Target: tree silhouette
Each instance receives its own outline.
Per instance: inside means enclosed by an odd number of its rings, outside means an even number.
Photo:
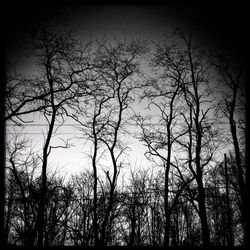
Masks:
[[[241,203],[240,207],[242,219],[242,223],[244,230],[244,237],[247,237],[246,223],[246,194],[245,171],[245,165],[242,160],[242,155],[240,147],[239,133],[237,130],[237,124],[239,124],[238,129],[243,132],[244,137],[245,135],[245,128],[241,126],[242,122],[240,118],[242,111],[245,113],[244,101],[244,97],[242,98],[243,92],[244,77],[243,70],[244,70],[242,62],[239,61],[237,65],[234,64],[236,60],[230,63],[229,59],[225,56],[218,54],[215,61],[214,60],[214,65],[219,75],[219,80],[224,83],[229,92],[228,93],[221,104],[221,110],[228,120],[230,125],[230,129],[232,138],[232,142],[234,147],[235,156],[237,168],[237,175],[240,191]],[[245,114],[243,114],[243,125],[244,123],[244,118]],[[247,241],[247,239],[244,240]]]
[[[6,245],[27,246],[111,246],[115,245],[176,247],[183,246],[226,246],[247,245],[246,200],[245,129],[245,99],[241,87],[244,80],[244,67],[235,60],[227,61],[225,53],[211,57],[195,36],[194,27],[187,30],[176,29],[174,34],[161,42],[149,44],[140,40],[105,40],[82,42],[71,32],[60,30],[41,29],[34,36],[31,58],[36,70],[27,75],[15,72],[14,67],[7,68],[6,75],[5,122],[13,128],[22,128],[17,135],[7,130],[6,161],[5,233],[4,237]],[[58,137],[60,127],[69,121],[78,129],[80,142],[86,157],[82,163],[82,171],[66,178],[50,170],[51,154],[57,149],[68,149],[71,145],[69,136]],[[34,125],[34,121],[30,121],[31,114],[45,122],[42,145],[36,151],[26,133],[25,124]],[[146,163],[139,166],[129,161],[130,138],[137,139],[137,143],[145,146]],[[218,90],[217,82],[223,83],[224,89]],[[131,172],[126,172],[130,165]]]

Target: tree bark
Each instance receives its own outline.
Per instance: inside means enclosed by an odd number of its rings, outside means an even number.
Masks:
[[[97,205],[97,168],[96,164],[97,150],[97,137],[95,129],[96,121],[96,115],[94,116],[93,125],[94,143],[94,152],[92,160],[93,174],[94,179],[93,194],[93,223],[94,241],[94,245],[97,246],[99,242],[98,234],[98,230]]]
[[[228,177],[227,160],[226,154],[224,154],[225,171],[226,190],[226,197],[227,207],[227,211],[228,229],[228,234],[229,232],[228,239],[228,244],[229,246],[233,246],[234,244],[233,240],[232,223],[231,213],[230,200],[229,188]]]
[[[54,92],[53,83],[54,85],[53,79],[51,73],[51,66],[48,58],[47,60],[46,69],[47,79],[49,84],[50,90],[50,100],[52,108],[52,112],[51,119],[49,124],[49,128],[43,151],[42,176],[41,197],[40,199],[38,215],[38,221],[37,225],[38,231],[38,246],[43,246],[44,244],[44,232],[45,222],[44,218],[45,212],[45,201],[47,194],[47,168],[49,152],[49,147],[52,136],[53,131],[56,117],[56,113],[57,109],[54,102],[55,102]]]
[[[189,59],[191,76],[194,93],[193,100],[194,98],[195,108],[196,110],[194,120],[195,120],[196,136],[195,158],[196,168],[196,179],[198,187],[198,196],[199,212],[201,223],[202,233],[202,237],[203,245],[206,246],[210,246],[210,234],[208,226],[207,218],[206,205],[205,194],[205,190],[203,184],[203,174],[201,166],[201,158],[200,158],[202,143],[202,136],[201,127],[199,119],[200,113],[200,98],[198,92],[198,81],[195,76],[195,72],[191,50],[191,40],[187,41],[188,49],[188,55]],[[190,39],[191,39],[191,33],[190,35]]]
[[[235,152],[236,162],[238,173],[238,180],[240,192],[240,200],[241,204],[240,205],[241,215],[241,219],[243,227],[244,233],[244,241],[246,245],[247,239],[247,232],[246,225],[247,217],[246,212],[247,214],[246,199],[246,188],[243,175],[244,175],[241,160],[240,150],[237,135],[236,123],[234,119],[234,113],[236,98],[236,90],[234,94],[233,100],[229,105],[231,104],[229,119],[231,132],[233,140],[234,150]]]

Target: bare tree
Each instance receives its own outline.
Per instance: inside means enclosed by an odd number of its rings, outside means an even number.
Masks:
[[[94,236],[93,233],[93,173],[88,171],[82,172],[77,175],[71,176],[70,183],[73,188],[74,194],[74,198],[71,204],[69,219],[67,226],[67,231],[69,242],[71,242],[76,246],[88,246],[93,245]]]
[[[37,215],[37,204],[39,197],[37,196],[38,192],[37,185],[38,183],[36,178],[39,164],[39,158],[35,156],[35,155],[29,141],[16,135],[13,140],[9,141],[7,147],[7,168],[8,174],[7,189],[6,193],[8,202],[7,203],[6,232],[6,236],[10,243],[16,241],[20,244],[31,246],[35,244],[36,237],[35,228],[35,223]],[[10,234],[10,231],[14,232],[14,234]],[[15,189],[15,193],[11,193],[14,191]]]
[[[18,135],[8,142],[7,149],[8,153],[7,158],[7,167],[8,175],[6,196],[7,194],[6,223],[6,237],[10,244],[14,243],[26,246],[35,246],[38,240],[37,235],[37,228],[36,226],[41,192],[41,181],[40,170],[41,164],[39,156],[34,150],[29,140],[21,137]],[[72,191],[69,187],[65,186],[63,178],[57,177],[57,172],[53,173],[47,173],[47,201],[45,207],[46,214],[44,220],[45,220],[46,228],[44,238],[46,245],[60,244],[63,239],[59,237],[62,231],[66,228],[65,221],[67,218],[67,210],[72,198]]]
[[[61,245],[65,245],[66,237],[68,226],[69,214],[70,208],[75,197],[73,195],[73,189],[71,185],[65,184],[64,178],[57,176],[57,171],[53,172],[48,176],[47,187],[47,201],[45,209],[46,213],[45,216],[46,226],[44,236],[44,241],[45,241],[44,245],[50,246]]]
[[[185,102],[187,105],[180,108],[175,107],[178,112],[174,117],[178,122],[173,123],[174,128],[182,132],[177,133],[172,131],[168,139],[165,143],[172,145],[175,141],[181,146],[182,154],[175,155],[177,162],[168,163],[177,169],[184,183],[185,183],[184,174],[189,175],[191,179],[195,179],[198,191],[198,207],[196,210],[200,216],[203,241],[203,245],[210,245],[210,240],[208,224],[206,212],[206,203],[205,190],[203,180],[204,172],[204,168],[209,165],[217,148],[217,146],[214,140],[216,132],[211,126],[213,124],[210,122],[213,109],[213,100],[209,86],[210,81],[209,72],[209,66],[200,48],[193,44],[192,32],[185,33],[178,30],[176,34],[180,43],[176,42],[176,45],[165,45],[160,51],[159,57],[167,66],[164,76],[171,79],[179,88],[179,102]],[[171,102],[168,106],[170,116],[169,117],[164,114],[168,123],[171,121]],[[188,157],[183,162],[183,154],[185,151]],[[171,146],[167,152],[171,157]],[[178,123],[183,125],[178,128]],[[172,91],[172,97],[174,97],[174,91]],[[182,171],[178,170],[182,165]],[[152,153],[157,155],[157,151]],[[169,159],[165,159],[166,164]],[[178,161],[182,163],[177,165]],[[185,166],[189,166],[187,170]],[[206,105],[211,103],[211,106]],[[195,207],[195,202],[192,203]]]
[[[94,192],[93,209],[94,217],[93,224],[95,239],[95,245],[106,245],[106,228],[109,221],[113,205],[115,189],[120,168],[123,164],[122,156],[127,147],[121,142],[122,130],[127,122],[125,117],[128,115],[127,111],[132,100],[133,90],[139,87],[133,78],[134,76],[139,74],[139,64],[138,60],[145,51],[145,45],[140,41],[132,41],[128,43],[124,42],[117,42],[113,45],[109,45],[104,43],[99,44],[93,56],[94,58],[92,61],[91,79],[92,85],[88,85],[90,90],[87,99],[85,107],[78,107],[77,113],[73,114],[71,117],[80,123],[83,127],[83,131],[92,142],[94,147],[92,157],[92,163],[94,179]],[[109,201],[106,208],[104,218],[99,231],[97,223],[97,209],[98,165],[99,157],[104,154],[110,159],[112,168],[111,170],[103,170],[110,186],[109,197]],[[89,120],[82,122],[77,114],[82,115],[84,108],[86,116]]]
[[[44,116],[45,120],[48,124],[48,130],[45,139],[42,156],[41,191],[36,227],[38,234],[38,245],[44,245],[44,226],[45,202],[47,190],[47,168],[49,155],[54,148],[67,148],[70,146],[68,141],[64,141],[62,145],[51,146],[51,139],[56,128],[55,125],[56,120],[61,125],[64,121],[64,117],[65,112],[63,106],[71,102],[76,97],[79,86],[75,82],[73,78],[72,65],[72,61],[74,54],[73,49],[77,47],[75,40],[70,32],[60,32],[56,33],[48,30],[40,30],[34,40],[34,48],[33,55],[36,60],[36,64],[39,70],[31,76],[23,77],[21,83],[19,78],[10,78],[7,84],[7,91],[11,95],[7,95],[7,105],[6,109],[14,109],[9,112],[7,111],[8,115],[5,119],[12,119],[17,118],[22,121],[21,115],[27,114],[31,112],[40,111]],[[18,97],[21,93],[22,100]]]
[[[220,78],[219,80],[224,83],[227,93],[220,106],[222,112],[229,121],[232,139],[237,167],[237,173],[238,183],[240,190],[241,203],[240,208],[242,216],[242,223],[244,230],[244,234],[247,238],[246,219],[246,210],[247,212],[246,203],[246,192],[245,169],[245,165],[243,162],[242,158],[244,154],[245,146],[244,147],[245,142],[240,143],[240,132],[242,133],[244,138],[246,134],[245,125],[245,110],[244,83],[244,72],[243,63],[239,62],[237,66],[234,61],[230,60],[223,55],[219,54],[214,62],[214,66],[218,73]]]
[[[180,117],[182,88],[183,80],[186,76],[186,67],[187,67],[185,59],[179,51],[178,47],[173,45],[169,46],[165,43],[161,44],[156,44],[156,48],[154,56],[151,63],[156,77],[151,79],[146,86],[143,97],[149,99],[149,109],[153,106],[160,114],[144,118],[138,116],[137,121],[142,130],[141,140],[145,143],[148,148],[147,154],[148,158],[158,158],[165,169],[164,198],[165,222],[165,245],[168,246],[169,244],[170,220],[172,208],[170,204],[170,197],[169,188],[170,184],[169,177],[171,167],[175,167],[174,160],[174,152],[178,143],[178,139],[188,133],[187,130],[182,130],[179,124],[180,122],[179,115]],[[181,192],[177,192],[175,199],[177,200]]]
[[[131,175],[130,184],[126,189],[123,194],[123,214],[128,224],[128,228],[126,228],[126,232],[124,232],[126,236],[127,246],[141,246],[149,244],[149,234],[147,226],[149,215],[148,211],[150,199],[149,191],[149,178],[147,170],[140,171],[131,171]]]
[[[32,55],[36,61],[36,71],[31,75],[22,75],[8,69],[5,104],[6,108],[5,121],[23,126],[27,121],[28,114],[38,113],[46,123],[47,129],[43,134],[44,140],[40,154],[34,151],[26,139],[21,140],[10,136],[7,147],[7,178],[5,212],[5,241],[9,244],[35,246],[54,246],[58,245],[95,246],[127,245],[132,246],[194,246],[198,245],[209,246],[213,244],[222,246],[242,243],[243,230],[246,243],[246,185],[244,160],[245,154],[245,145],[241,140],[239,130],[245,131],[244,117],[240,94],[243,72],[243,68],[231,69],[223,56],[217,58],[213,65],[229,90],[219,107],[221,112],[229,121],[234,151],[222,165],[217,160],[219,140],[225,134],[218,135],[215,120],[221,118],[213,116],[216,109],[212,89],[214,85],[210,73],[214,76],[215,70],[210,68],[206,55],[196,43],[192,32],[184,32],[177,30],[173,39],[156,44],[149,65],[152,75],[142,84],[145,79],[142,69],[147,66],[141,64],[147,50],[145,42],[137,40],[88,43],[83,45],[75,39],[71,32],[40,30],[34,41],[34,51]],[[55,172],[48,171],[51,153],[58,148],[66,149],[71,146],[70,139],[56,138],[58,129],[63,125],[67,118],[77,122],[84,144],[88,146],[91,171],[86,170],[78,175],[71,176],[68,183]],[[135,170],[126,184],[119,187],[118,180],[121,169],[126,166],[129,146],[127,136],[130,132],[132,116],[140,129],[140,140],[147,148],[145,155],[151,164],[152,172]],[[133,103],[138,96],[148,104],[149,115],[134,114]],[[228,224],[232,230],[227,229]],[[88,166],[88,161],[83,163]]]
[[[123,160],[119,160],[120,157],[126,149],[121,140],[119,140],[119,132],[126,123],[125,113],[133,99],[131,95],[135,89],[139,87],[134,81],[136,81],[131,77],[139,74],[139,64],[138,60],[145,52],[145,45],[140,41],[133,41],[128,44],[120,42],[115,46],[107,47],[100,54],[98,69],[112,87],[112,92],[113,90],[115,100],[117,104],[111,106],[107,122],[100,133],[100,141],[104,143],[108,149],[111,159],[113,167],[113,176],[111,180],[108,170],[106,174],[110,184],[109,204],[108,206],[103,223],[101,233],[101,245],[105,244],[105,231],[113,205],[114,195],[119,169],[123,164]]]
[[[9,64],[6,68],[6,77],[5,100],[5,114],[4,121],[11,121],[18,125],[22,125],[22,123],[29,122],[24,120],[23,116],[32,113],[42,110],[45,106],[37,105],[37,101],[50,95],[48,92],[44,93],[44,92],[41,93],[34,82],[33,79],[16,72],[14,65]]]
[[[189,80],[187,79],[183,86],[183,91],[185,100],[189,109],[189,117],[183,116],[188,127],[189,135],[188,151],[189,157],[188,166],[196,180],[198,191],[198,211],[201,221],[203,245],[210,245],[210,236],[207,218],[206,203],[206,196],[204,184],[204,169],[209,166],[218,147],[218,142],[215,141],[217,134],[216,130],[213,126],[213,122],[212,118],[214,109],[211,88],[210,66],[203,51],[193,43],[192,36],[192,32],[187,33],[189,34],[179,33],[185,44],[186,48],[185,53],[186,51],[187,64]],[[193,161],[195,164],[195,170],[193,167]]]

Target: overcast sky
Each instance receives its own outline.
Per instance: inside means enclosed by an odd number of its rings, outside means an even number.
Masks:
[[[200,25],[200,30],[196,35],[197,39],[204,40],[212,48],[219,44],[223,49],[227,49],[233,55],[244,47],[245,38],[244,21],[244,6],[220,5],[221,6],[213,5],[208,3],[200,5],[181,4],[177,5],[172,4],[162,5],[102,5],[60,4],[49,7],[47,2],[45,5],[29,6],[23,6],[23,11],[14,10],[8,18],[6,26],[6,33],[5,37],[7,44],[7,59],[16,61],[20,70],[28,72],[30,69],[29,60],[24,57],[26,48],[29,47],[29,36],[26,31],[35,30],[44,24],[49,25],[56,23],[64,24],[74,29],[79,39],[83,40],[94,39],[100,39],[104,34],[107,39],[127,39],[138,38],[156,42],[171,34],[173,28],[187,26],[194,22]],[[84,161],[84,156],[82,147],[78,140],[77,147],[63,151],[59,150],[50,156],[54,166],[67,163],[63,170],[74,172],[81,169]],[[146,161],[143,155],[144,148],[134,141],[135,144],[131,144],[131,154],[132,164],[145,165]],[[41,132],[41,127],[25,128],[32,133],[37,133]],[[39,145],[39,141],[42,142],[42,134],[33,136],[34,141]],[[64,127],[64,133],[72,131],[72,126]],[[42,123],[38,119],[38,123]]]

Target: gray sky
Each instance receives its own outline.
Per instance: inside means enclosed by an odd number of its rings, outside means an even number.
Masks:
[[[223,49],[228,49],[234,56],[234,50],[244,47],[237,44],[241,42],[242,34],[241,20],[236,18],[241,16],[242,7],[237,8],[228,6],[220,7],[212,6],[208,4],[201,6],[182,4],[176,5],[172,4],[164,5],[90,5],[92,6],[77,4],[67,5],[63,5],[53,6],[48,10],[45,5],[42,8],[30,6],[31,10],[18,15],[22,19],[13,20],[13,23],[9,23],[6,34],[7,48],[7,58],[16,61],[20,71],[29,73],[31,67],[29,58],[23,56],[28,53],[24,50],[29,46],[29,38],[26,34],[26,31],[35,30],[43,24],[49,25],[54,22],[65,23],[74,29],[79,39],[84,41],[90,38],[95,39],[100,39],[104,34],[107,39],[127,39],[138,38],[158,42],[166,36],[170,34],[173,28],[178,27],[183,27],[197,21],[200,25],[200,32],[196,35],[197,39],[205,40],[212,48],[219,43],[223,45]],[[83,150],[82,146],[79,140],[73,139],[77,146],[70,149],[64,150],[58,149],[55,153],[51,154],[50,161],[54,166],[63,164],[67,164],[63,169],[72,173],[82,169],[82,166],[86,163],[84,154],[86,154],[87,147]],[[149,165],[146,161],[143,155],[145,149],[142,145],[131,139],[131,149],[130,158],[132,165]],[[42,142],[42,135],[28,134],[39,148]],[[35,126],[25,128],[30,133],[41,133],[42,126]],[[71,126],[64,126],[62,133],[70,133],[73,131]],[[37,124],[44,123],[36,115],[35,119]],[[234,9],[234,19],[230,14]],[[79,132],[74,129],[74,133]],[[140,110],[145,107],[139,107]]]

